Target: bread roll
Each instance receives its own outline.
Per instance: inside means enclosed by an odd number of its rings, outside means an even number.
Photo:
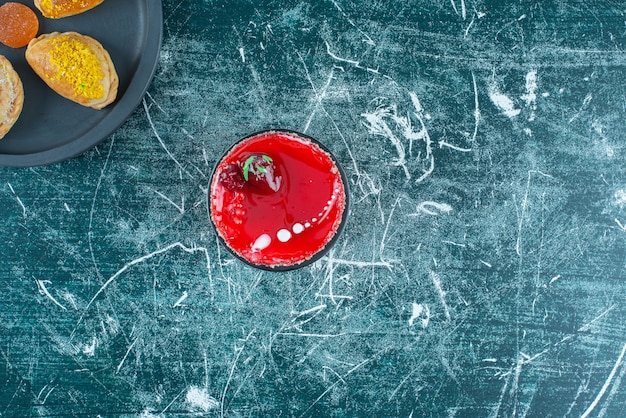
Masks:
[[[117,95],[119,80],[113,63],[108,53],[99,42],[88,36],[74,32],[54,33],[42,35],[32,40],[27,47],[25,55],[27,61],[34,71],[49,87],[62,96],[84,106],[96,109],[101,109],[114,101]]]
[[[82,13],[95,7],[102,3],[104,0],[35,0],[34,2],[35,6],[39,9],[44,17],[56,19],[74,15]]]
[[[0,139],[2,139],[11,128],[17,120],[22,110],[24,98],[24,93],[22,83],[18,75],[13,68],[11,64],[4,56],[0,55]]]

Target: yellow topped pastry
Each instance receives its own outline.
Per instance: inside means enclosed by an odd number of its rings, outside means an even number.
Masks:
[[[41,12],[44,17],[51,18],[61,18],[82,13],[95,7],[102,3],[105,0],[35,0],[34,4]]]
[[[11,64],[4,56],[0,55],[0,139],[4,137],[14,124],[21,113],[24,99],[24,95],[22,83],[18,75],[13,68]]]
[[[114,66],[108,53],[99,42],[92,38],[75,32],[58,33],[54,32],[34,39],[29,43],[25,55],[28,63],[44,82],[61,96],[87,107],[101,109],[114,101],[116,97],[119,81]]]

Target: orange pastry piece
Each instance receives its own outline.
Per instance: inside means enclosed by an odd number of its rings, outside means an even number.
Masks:
[[[84,106],[96,109],[101,109],[114,101],[118,90],[119,79],[109,54],[99,42],[91,37],[74,32],[54,33],[41,35],[30,42],[25,53],[26,60],[33,70],[49,87],[62,96]]]
[[[101,4],[104,0],[35,0],[34,2],[35,6],[39,9],[44,17],[56,19],[79,14],[89,10]]]
[[[0,54],[0,140],[6,135],[17,120],[22,110],[24,98],[23,86],[19,76],[6,57]]]
[[[20,48],[26,46],[37,34],[39,30],[39,22],[35,13],[27,6],[20,3],[13,2],[9,2],[0,6],[0,42],[12,48]]]

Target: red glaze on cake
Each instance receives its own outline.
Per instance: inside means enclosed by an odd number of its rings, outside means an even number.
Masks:
[[[233,252],[253,265],[266,268],[287,268],[304,263],[326,248],[341,226],[347,201],[346,192],[340,170],[329,154],[308,138],[289,131],[266,131],[246,138],[234,146],[220,162],[215,171],[210,186],[210,215],[219,235]]]

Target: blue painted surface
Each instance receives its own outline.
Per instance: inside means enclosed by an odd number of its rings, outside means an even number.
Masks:
[[[164,0],[164,41],[157,74],[142,104],[113,136],[87,154],[59,164],[28,169],[0,168],[1,258],[0,272],[0,416],[395,416],[403,417],[622,416],[626,413],[626,163],[625,11],[621,1],[509,2],[448,0],[413,2],[344,1],[274,2]],[[294,129],[314,136],[335,153],[349,177],[352,202],[347,228],[331,253],[311,267],[279,274],[252,269],[235,260],[217,241],[207,214],[206,189],[216,159],[239,137],[269,127]]]

